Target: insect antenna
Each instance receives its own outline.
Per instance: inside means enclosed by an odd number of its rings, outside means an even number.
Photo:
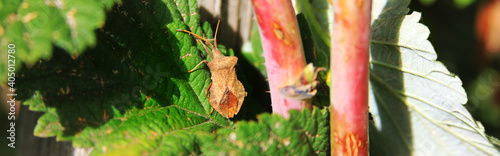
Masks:
[[[218,30],[220,22],[220,20],[219,18],[217,25],[214,40],[213,38],[216,49],[218,47],[217,42],[217,38],[216,40],[217,36]]]
[[[206,44],[202,43],[204,42],[202,41],[198,39],[197,38],[197,42],[200,42],[207,53],[209,52],[208,48],[207,48]],[[211,55],[209,54],[208,54],[211,60],[213,59]]]
[[[176,31],[180,32],[184,32],[196,37],[197,38],[204,41],[210,45],[211,49],[214,49],[214,47],[209,41],[209,39],[207,39],[204,37],[202,37],[190,31],[181,29],[177,29]],[[213,59],[212,57],[213,53],[212,55],[209,54],[209,56],[212,60]],[[206,47],[204,43],[202,41],[203,46]],[[208,50],[207,49],[207,53],[209,53]],[[215,43],[216,45],[216,42]]]

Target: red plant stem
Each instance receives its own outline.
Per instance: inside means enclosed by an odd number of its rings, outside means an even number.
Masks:
[[[371,8],[371,0],[336,0],[334,3],[334,18],[331,63],[332,78],[331,93],[331,143],[332,151],[331,155],[368,155],[369,150],[368,145],[368,97],[369,51],[370,28]]]
[[[277,113],[287,118],[289,115],[288,111],[291,109],[300,109],[310,106],[309,102],[295,99],[286,98],[281,95],[278,88],[292,83],[297,80],[302,71],[306,65],[305,58],[303,51],[300,33],[292,4],[290,0],[252,0],[258,23],[264,52],[265,62],[267,70],[273,109],[273,113]]]

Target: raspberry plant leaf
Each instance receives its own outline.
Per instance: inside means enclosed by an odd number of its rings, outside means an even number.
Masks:
[[[206,23],[202,29],[200,25],[196,0],[179,0],[175,1],[136,1],[115,5],[107,14],[106,26],[95,31],[97,38],[95,47],[90,48],[77,57],[69,55],[64,49],[55,47],[50,61],[41,61],[32,66],[24,68],[18,75],[18,90],[19,98],[34,111],[42,111],[46,113],[39,119],[34,135],[41,137],[57,136],[57,140],[71,140],[76,147],[95,147],[96,153],[105,152],[112,147],[130,148],[141,152],[155,145],[146,146],[147,142],[154,142],[167,134],[185,130],[197,130],[212,131],[221,127],[231,127],[231,122],[216,112],[210,114],[211,108],[204,91],[210,83],[209,71],[202,68],[191,73],[185,73],[202,60],[201,56],[202,52],[193,37],[175,30],[180,29],[190,30],[200,35],[204,33],[211,39],[214,33]]]
[[[329,155],[329,136],[328,109],[319,109],[316,107],[312,110],[290,110],[290,119],[285,119],[281,116],[277,114],[261,114],[256,122],[250,121],[237,122],[234,129],[223,128],[218,130],[216,134],[201,133],[199,137],[203,154],[210,155],[217,155],[221,153],[228,155],[313,155],[311,154],[325,155]]]
[[[5,47],[9,44],[15,44],[16,67],[20,67],[22,63],[32,64],[41,59],[49,59],[52,54],[53,44],[66,50],[68,53],[76,56],[80,54],[88,47],[96,45],[96,36],[94,30],[102,26],[105,20],[105,11],[110,9],[113,4],[120,1],[116,0],[105,0],[101,1],[93,0],[86,1],[82,0],[70,1],[49,1],[37,0],[15,1],[2,0],[0,3],[0,19],[1,24],[0,29],[0,45]],[[0,63],[0,74],[6,75],[7,59],[3,59]],[[3,48],[0,53],[6,54],[7,49]],[[6,77],[2,77],[0,82],[5,82]]]
[[[427,39],[430,33],[425,25],[418,23],[421,13],[412,13],[407,16],[409,1],[390,0],[386,1],[381,0],[373,2],[372,19],[372,29],[370,50],[371,54],[370,89],[370,111],[373,115],[374,119],[370,127],[370,152],[382,155],[496,155],[500,154],[488,140],[483,127],[475,121],[462,104],[466,104],[467,98],[460,79],[456,76],[450,73],[442,63],[436,61],[437,55],[432,45]]]
[[[188,154],[201,155],[217,155],[221,154],[228,155],[306,155],[316,154],[321,155],[328,155],[329,151],[329,134],[328,109],[322,109],[314,108],[312,111],[304,110],[300,112],[296,110],[292,110],[290,119],[285,119],[277,114],[263,114],[258,116],[258,121],[246,121],[236,122],[234,128],[223,128],[219,129],[214,133],[201,129],[185,129],[162,133],[154,133],[148,136],[146,140],[140,142],[128,141],[129,137],[135,136],[131,132],[123,133],[114,133],[118,136],[106,136],[111,134],[103,134],[104,139],[96,145],[93,154],[99,154],[103,153],[111,155],[132,154],[171,155]],[[102,142],[114,142],[112,146],[103,145]],[[108,140],[110,139],[117,139],[122,141]]]

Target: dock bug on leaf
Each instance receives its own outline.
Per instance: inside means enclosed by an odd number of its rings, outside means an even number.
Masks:
[[[211,44],[208,39],[205,38],[186,30],[176,30],[178,31],[187,33],[196,37],[197,39],[202,40],[201,42],[207,53],[211,59],[211,61],[204,60],[195,66],[192,70],[187,72],[193,72],[197,67],[203,63],[207,64],[211,72],[211,78],[212,82],[207,89],[210,93],[208,97],[210,103],[212,107],[212,113],[214,109],[226,118],[232,118],[238,113],[247,94],[243,85],[237,78],[235,70],[235,66],[238,60],[238,58],[234,56],[224,56],[218,48],[217,42],[216,38],[220,21],[219,19],[214,39],[214,45]],[[210,46],[212,53],[213,57],[211,56],[209,51],[203,41]]]

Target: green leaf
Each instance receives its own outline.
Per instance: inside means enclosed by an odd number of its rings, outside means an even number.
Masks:
[[[4,0],[0,2],[0,19],[1,23],[0,32],[0,46],[5,47],[9,44],[15,44],[15,53],[16,67],[18,70],[22,63],[32,64],[41,59],[47,60],[52,57],[53,44],[64,49],[69,53],[76,56],[82,53],[87,47],[96,45],[96,39],[94,30],[104,24],[105,16],[105,9],[109,9],[115,2],[119,2],[119,0],[103,0],[105,1],[89,0],[55,1],[34,0],[16,1],[10,1]],[[7,59],[0,60],[0,75],[7,75]],[[0,53],[6,54],[7,48],[1,48]],[[7,77],[1,77],[0,83],[4,83]]]
[[[17,93],[20,100],[24,100],[24,104],[29,105],[31,110],[46,112],[39,120],[35,130],[35,136],[46,137],[56,136],[58,140],[69,140],[77,147],[94,147],[94,154],[111,154],[111,151],[141,154],[157,152],[162,140],[183,131],[213,131],[221,127],[231,127],[231,122],[215,111],[211,114],[211,107],[204,92],[211,82],[209,71],[202,67],[191,73],[185,73],[202,61],[201,50],[205,51],[189,34],[175,31],[179,29],[189,30],[200,35],[204,33],[211,39],[213,34],[208,24],[200,26],[196,0],[153,0],[148,1],[128,1],[114,7],[107,14],[106,26],[96,31],[96,46],[88,49],[78,57],[71,56],[63,49],[55,48],[51,61],[41,61],[20,71],[17,78],[18,88]],[[194,151],[196,147],[186,145],[185,151]]]
[[[201,149],[205,155],[217,155],[221,154],[226,155],[310,155],[314,154],[323,155],[330,155],[329,128],[329,122],[328,109],[319,109],[315,107],[312,111],[305,109],[300,112],[296,110],[291,110],[289,119],[284,119],[280,115],[274,114],[264,114],[259,116],[257,122],[237,122],[234,129],[219,129],[216,134],[200,135]]]
[[[442,63],[436,61],[437,56],[432,45],[427,39],[430,33],[427,27],[419,23],[420,13],[413,13],[407,16],[409,1],[380,1],[374,1],[372,13],[373,18],[371,39],[370,110],[374,118],[373,122],[370,126],[370,152],[382,155],[496,155],[500,154],[488,140],[483,128],[472,118],[470,114],[462,105],[468,100],[460,79],[456,76],[451,74]]]
[[[331,15],[333,15],[333,9],[327,0],[297,0],[295,6],[296,11],[297,9],[297,14],[302,14],[307,21],[299,19],[299,23],[304,44],[307,44],[305,40],[309,40],[312,42],[313,46],[304,45],[306,56],[308,62],[313,62],[316,67],[322,67],[329,68],[330,64],[330,37],[330,26],[333,22]],[[306,23],[308,29],[303,29],[304,27],[302,22]],[[305,33],[311,35],[302,35]],[[305,38],[303,37],[308,36]]]
[[[282,155],[290,154],[291,155],[309,155],[313,154],[322,155],[328,155],[330,146],[329,141],[329,122],[328,109],[322,109],[314,108],[312,112],[309,110],[304,110],[300,112],[296,110],[291,111],[291,116],[288,120],[276,114],[263,114],[258,117],[258,121],[242,121],[235,124],[235,129],[229,128],[220,128],[214,134],[207,131],[196,129],[182,129],[164,133],[151,132],[146,140],[142,142],[131,142],[125,141],[139,135],[131,131],[111,132],[93,137],[107,137],[101,142],[112,141],[111,139],[117,139],[122,141],[114,141],[112,142],[122,142],[111,146],[97,144],[93,154],[126,155],[159,155],[184,155],[188,154],[199,155]],[[155,128],[143,127],[142,133],[150,131]]]
[[[250,38],[250,41],[244,43],[241,50],[244,57],[256,68],[257,68],[262,75],[267,78],[267,71],[265,65],[265,60],[263,56],[263,50],[262,46],[259,32],[257,23],[255,22],[254,21]]]

